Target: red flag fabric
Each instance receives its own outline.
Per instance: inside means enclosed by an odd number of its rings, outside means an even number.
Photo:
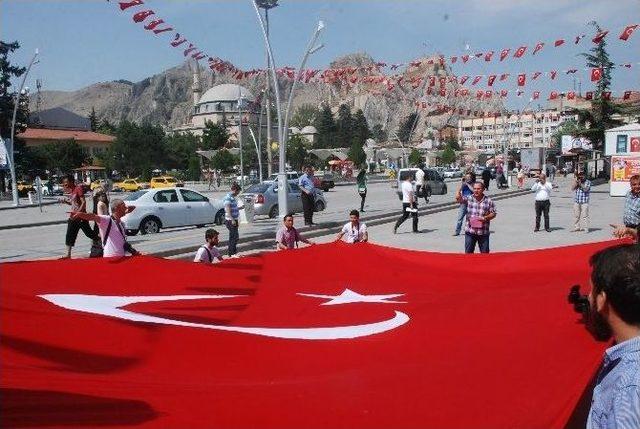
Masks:
[[[630,25],[626,27],[620,35],[619,38],[620,39],[624,41],[627,41],[632,34],[639,25],[635,24],[636,25]]]
[[[517,85],[520,86],[525,86],[526,80],[526,74],[522,73],[524,74],[519,74],[517,80]]]
[[[535,99],[533,100],[539,99],[540,93],[540,91],[534,91],[533,94],[532,98]]]
[[[481,80],[482,76],[478,75],[479,76],[475,76],[471,84],[474,85],[475,85]]]
[[[482,99],[484,95],[484,91],[480,90],[477,90],[476,93],[476,99],[480,100],[481,99]]]
[[[484,58],[486,62],[490,62],[492,58],[493,54],[494,56],[494,51],[490,51],[485,54]]]
[[[502,90],[500,91],[500,95],[503,99],[504,98],[508,96],[508,90]]]
[[[514,57],[517,58],[521,58],[525,53],[527,49],[527,46],[522,46],[518,48],[514,54]]]
[[[469,62],[468,61],[469,59],[469,55],[463,55],[461,56],[463,63]]]
[[[94,259],[3,264],[0,358],[2,362],[2,420],[5,427],[265,428],[339,427],[362,428],[564,428],[600,361],[606,344],[594,341],[566,300],[569,286],[580,283],[588,293],[588,257],[611,242],[544,250],[474,255],[417,252],[373,245],[336,243],[228,260],[214,266],[143,257],[122,260]],[[309,270],[308,265],[318,261],[337,268],[349,260],[349,270]]]
[[[488,86],[492,86],[495,81],[495,80],[497,76],[495,75],[490,75],[488,78]]]
[[[592,68],[591,71],[591,80],[592,82],[596,82],[600,80],[602,77],[602,68]]]
[[[484,97],[487,98],[492,98],[492,96],[493,92],[490,90],[486,90],[484,94]]]
[[[460,85],[464,85],[464,83],[468,80],[469,76],[465,75],[461,77],[459,81]]]
[[[439,95],[444,97],[445,95],[446,97],[446,90],[445,88],[441,88],[439,92]]]
[[[534,55],[538,52],[544,47],[545,43],[543,42],[538,42],[535,47],[533,52],[532,55]]]
[[[564,44],[565,42],[565,40],[563,39],[559,39],[555,41],[554,44],[555,47],[558,47]]]
[[[508,48],[506,48],[502,50],[500,54],[500,61],[502,61],[509,55],[510,49]]]
[[[577,44],[585,37],[587,36],[583,34],[582,35],[576,36],[574,43]]]
[[[536,80],[542,73],[542,72],[537,71],[535,72],[534,73],[532,77],[532,80]]]
[[[549,100],[554,100],[558,98],[558,94],[557,91],[553,91],[550,93]]]
[[[571,91],[567,93],[567,99],[570,100],[575,100],[576,95],[574,91]]]
[[[435,86],[436,81],[436,77],[434,76],[429,76],[429,86]]]
[[[593,98],[593,92],[591,91],[587,91],[585,94],[585,100],[592,100]]]
[[[610,100],[611,96],[611,91],[603,91],[601,97],[605,100]]]
[[[629,100],[631,96],[631,91],[625,91],[623,95],[623,100]]]
[[[457,56],[452,56],[450,59],[451,63],[454,64],[457,62]]]
[[[604,30],[597,33],[595,37],[592,40],[592,42],[597,44],[601,42],[606,36],[609,32],[608,30]]]
[[[550,73],[550,77],[553,81],[556,78],[557,72],[556,70],[553,70],[548,73]]]
[[[508,79],[509,75],[508,73],[504,73],[500,75],[500,79],[498,80],[502,81],[506,81],[504,80]]]

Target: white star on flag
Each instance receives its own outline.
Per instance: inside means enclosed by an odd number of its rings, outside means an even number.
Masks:
[[[298,293],[298,295],[326,299],[330,300],[321,304],[322,305],[334,305],[354,303],[392,303],[390,304],[407,303],[402,301],[389,301],[387,300],[395,298],[405,295],[403,294],[373,295],[363,295],[346,288],[340,295],[333,296],[333,295],[310,294],[304,293]]]

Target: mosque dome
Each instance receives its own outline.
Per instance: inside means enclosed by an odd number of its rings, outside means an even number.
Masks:
[[[318,133],[316,128],[314,126],[310,125],[303,127],[301,131],[301,134],[316,134]]]
[[[255,96],[246,88],[236,84],[221,84],[208,89],[201,97],[198,102],[198,104],[219,102],[226,101],[237,101],[240,95],[244,100],[248,101],[255,102]]]

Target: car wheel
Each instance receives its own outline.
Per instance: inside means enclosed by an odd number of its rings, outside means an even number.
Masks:
[[[323,188],[324,193],[325,192],[329,192],[329,189],[331,188],[325,187],[327,188]]]
[[[143,219],[140,225],[140,231],[142,235],[150,234],[159,233],[161,225],[159,219],[155,217],[151,216]]]
[[[222,225],[224,222],[224,214],[225,214],[223,209],[220,209],[216,214],[214,219],[214,223],[217,225]]]
[[[272,206],[268,214],[269,218],[277,218],[279,211],[277,203],[276,205]]]
[[[135,229],[131,229],[133,230],[126,230],[126,235],[129,236],[134,236],[138,234],[139,230]]]
[[[315,204],[314,211],[317,212],[323,211],[325,209],[325,205],[321,200],[317,200]]]

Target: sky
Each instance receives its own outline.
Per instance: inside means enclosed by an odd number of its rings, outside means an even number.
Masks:
[[[626,25],[640,24],[640,0],[421,0],[388,1],[378,0],[322,1],[280,0],[278,7],[270,11],[271,37],[276,65],[297,67],[319,19],[323,20],[326,26],[320,38],[325,47],[310,57],[307,68],[326,68],[333,59],[353,52],[367,52],[377,61],[400,63],[427,55],[440,54],[449,56],[494,50],[498,56],[501,49],[529,45],[529,52],[521,59],[510,58],[502,62],[473,61],[463,66],[455,64],[452,71],[458,75],[511,73],[511,80],[494,88],[516,91],[515,74],[579,68],[577,75],[560,74],[555,82],[546,77],[527,85],[527,91],[540,90],[544,99],[550,90],[567,91],[581,86],[583,92],[593,88],[580,53],[593,46],[591,39],[596,31],[588,23],[594,20],[611,32],[607,38],[610,56],[614,63],[633,63],[632,69],[620,68],[614,70],[612,90],[615,96],[626,90],[640,90],[640,27],[626,43],[617,38]],[[72,1],[0,0],[0,38],[4,41],[19,40],[21,48],[9,58],[12,63],[26,66],[37,47],[40,61],[34,66],[26,84],[35,89],[35,80],[40,78],[44,90],[75,90],[94,83],[122,79],[135,82],[184,62],[182,50],[169,45],[174,33],[153,34],[131,20],[135,12],[149,9],[209,55],[222,58],[245,70],[265,67],[265,54],[259,26],[250,0],[144,0],[144,5],[121,11],[116,0],[94,0]],[[534,45],[540,41],[546,42],[545,48],[535,56],[530,55]],[[568,40],[564,46],[555,49],[552,42],[560,37]],[[588,36],[578,45],[573,44],[572,39],[580,33]],[[516,105],[523,102],[511,96],[508,104]]]

